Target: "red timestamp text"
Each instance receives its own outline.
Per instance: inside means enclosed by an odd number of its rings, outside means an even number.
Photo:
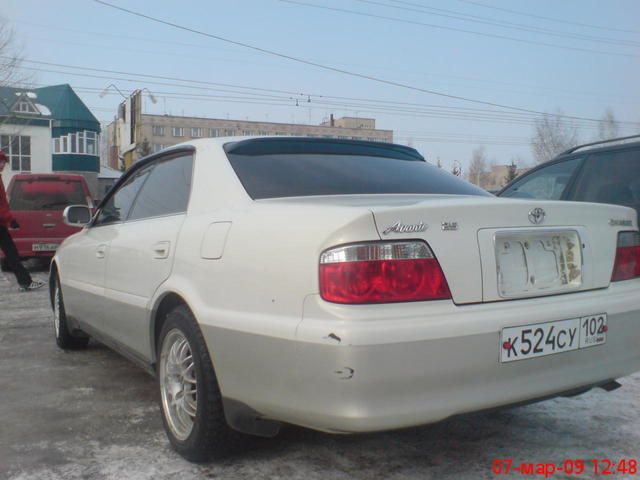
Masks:
[[[639,475],[638,459],[626,458],[616,460],[605,458],[581,459],[565,459],[561,462],[515,462],[511,457],[502,459],[494,459],[492,467],[492,473],[497,476],[519,474],[524,477],[533,477],[550,478],[555,475],[572,476],[578,476],[586,474],[608,476],[614,478],[621,475],[630,476]]]

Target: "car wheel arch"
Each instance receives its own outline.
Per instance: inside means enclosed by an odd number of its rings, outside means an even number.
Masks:
[[[58,267],[56,262],[52,260],[50,267],[49,280],[48,284],[50,304],[53,309],[54,303],[54,290],[55,288],[54,281],[58,275]]]
[[[175,308],[179,306],[183,305],[192,312],[193,311],[186,300],[181,295],[170,291],[163,294],[156,302],[156,304],[152,311],[150,326],[151,356],[154,367],[157,360],[157,345],[160,333],[164,324],[167,314]]]

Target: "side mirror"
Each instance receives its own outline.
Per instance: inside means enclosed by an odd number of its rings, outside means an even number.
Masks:
[[[63,221],[66,225],[74,227],[83,227],[90,223],[92,216],[91,210],[88,206],[82,205],[70,205],[65,208],[63,212]]]

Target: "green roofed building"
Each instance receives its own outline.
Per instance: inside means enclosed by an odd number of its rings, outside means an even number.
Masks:
[[[64,84],[31,89],[10,87],[0,87],[0,146],[10,160],[3,177],[6,183],[15,173],[50,173],[54,172],[77,173],[84,175],[92,191],[97,190],[97,177],[100,170],[99,153],[99,145],[100,123],[68,84]]]

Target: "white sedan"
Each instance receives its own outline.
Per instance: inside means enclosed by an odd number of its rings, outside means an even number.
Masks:
[[[157,377],[165,428],[172,446],[187,459],[201,461],[225,454],[243,433],[272,437],[283,422],[338,433],[377,431],[426,424],[458,414],[582,392],[594,387],[617,388],[616,379],[640,369],[640,239],[635,211],[621,206],[564,202],[499,199],[427,163],[416,150],[398,145],[346,140],[266,137],[197,140],[176,146],[137,162],[123,177],[91,218],[86,206],[67,207],[65,221],[85,228],[65,241],[53,259],[50,284],[57,344],[63,348],[85,348],[91,335],[140,364]]]

